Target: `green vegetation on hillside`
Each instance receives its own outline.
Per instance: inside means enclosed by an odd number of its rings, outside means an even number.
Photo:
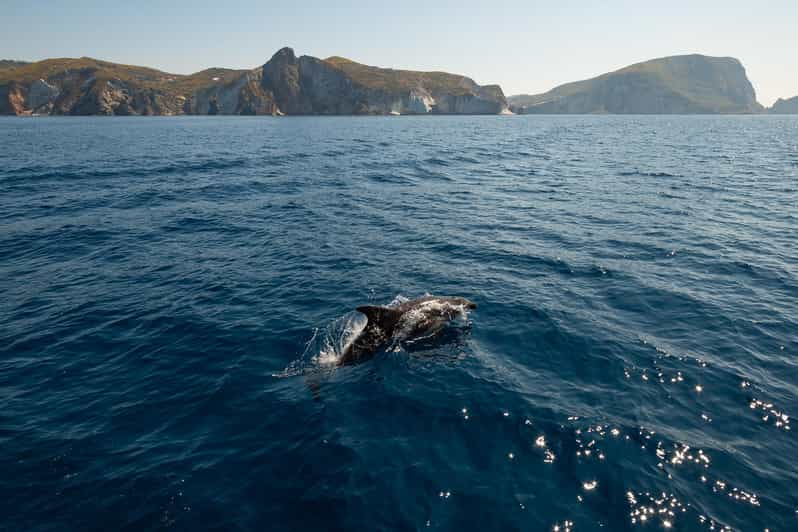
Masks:
[[[78,59],[65,58],[45,60],[20,66],[16,68],[0,71],[0,82],[12,79],[21,82],[30,82],[40,79],[47,79],[69,71],[94,70],[102,73],[105,77],[141,82],[157,82],[176,75],[169,74],[153,69],[142,67],[117,64],[83,57]]]
[[[447,92],[457,96],[470,93],[476,85],[474,81],[467,77],[441,72],[425,72],[388,69],[365,65],[353,61],[343,57],[333,56],[324,61],[330,65],[342,71],[354,81],[359,84],[370,89],[392,91],[408,91],[423,86],[432,91]]]
[[[168,95],[188,95],[201,88],[218,83],[229,84],[239,78],[246,71],[218,68],[209,69],[190,75],[172,74],[146,67],[118,64],[84,57],[76,59],[69,58],[49,59],[33,63],[4,66],[6,62],[0,63],[0,85],[5,84],[12,80],[22,83],[31,83],[39,79],[50,79],[78,72],[87,72],[101,81],[108,81],[116,79],[147,89],[153,89]]]
[[[729,57],[713,58],[697,55],[692,55],[657,59],[632,65],[619,71],[619,73],[639,73],[654,77],[674,92],[683,95],[699,105],[704,107],[721,111],[738,107],[740,103],[729,90],[737,80],[733,79],[738,72],[745,73],[742,65],[737,59]],[[707,68],[708,63],[715,68]]]
[[[634,112],[638,112],[649,103],[653,112],[661,112],[661,108],[681,110],[685,112],[733,113],[761,111],[761,106],[756,103],[754,90],[745,74],[745,70],[737,59],[696,55],[687,55],[662,58],[635,64],[591,79],[561,85],[544,94],[514,96],[509,98],[510,103],[523,112],[539,108],[551,112],[626,112],[624,105],[632,106]]]
[[[0,60],[0,77],[2,77],[5,72],[9,72],[18,68],[25,65],[30,64],[22,61],[8,60]]]

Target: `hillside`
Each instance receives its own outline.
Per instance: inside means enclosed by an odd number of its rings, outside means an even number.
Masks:
[[[510,97],[509,102],[514,112],[525,114],[537,113],[570,114],[603,113],[620,114],[678,114],[753,113],[762,111],[762,106],[757,103],[754,89],[738,59],[712,57],[697,55],[687,55],[662,58],[640,63],[587,80],[566,84],[540,95],[522,95]]]
[[[285,114],[495,114],[507,111],[507,103],[499,86],[480,86],[467,77],[439,72],[414,72],[371,67],[338,57],[323,60],[308,56],[296,57],[290,48],[283,48],[264,65],[251,70],[211,69],[190,75],[172,74],[145,67],[118,64],[89,58],[69,59],[50,59],[33,63],[0,61],[0,114],[103,115],[258,114],[280,115]]]
[[[3,72],[9,71],[20,67],[29,64],[29,63],[23,61],[7,60],[0,60],[0,76],[2,76]]]
[[[393,91],[411,91],[423,86],[432,92],[446,92],[453,95],[460,96],[483,90],[488,91],[494,91],[497,95],[501,90],[498,85],[480,87],[471,79],[463,76],[440,72],[424,72],[388,69],[364,65],[342,57],[332,57],[324,60],[344,72],[355,82],[371,89]]]

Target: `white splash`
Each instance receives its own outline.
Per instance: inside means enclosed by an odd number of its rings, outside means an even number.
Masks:
[[[363,330],[367,323],[367,318],[361,314],[353,311],[346,314],[336,319],[323,329],[316,329],[313,335],[308,341],[300,357],[289,364],[283,372],[272,376],[282,378],[293,377],[317,370],[337,365],[347,347]]]
[[[336,365],[340,360],[346,350],[362,332],[365,328],[367,323],[367,319],[359,313],[354,314],[350,313],[345,316],[337,320],[326,330],[322,344],[317,354],[311,358],[312,362],[318,365],[325,366]]]

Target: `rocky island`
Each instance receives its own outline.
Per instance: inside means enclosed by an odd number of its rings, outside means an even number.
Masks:
[[[542,94],[506,97],[498,85],[481,86],[468,77],[442,72],[422,72],[374,67],[336,56],[323,59],[310,56],[296,56],[292,48],[282,48],[263,66],[250,70],[214,68],[189,75],[171,74],[150,68],[118,64],[89,58],[45,60],[33,63],[0,59],[0,115],[278,115],[523,114],[749,114],[753,113],[798,114],[798,97],[779,101],[769,110],[757,103],[755,91],[740,60],[728,57],[711,57],[698,54],[666,57],[636,64],[591,79],[565,84]]]
[[[637,64],[587,80],[570,83],[557,87],[546,93],[537,95],[519,95],[508,98],[513,112],[521,114],[737,114],[763,112],[762,106],[757,103],[754,89],[740,61],[732,58],[697,55],[685,55],[657,59]]]
[[[282,48],[265,65],[251,70],[211,69],[190,75],[175,75],[144,67],[123,65],[88,58],[72,59],[51,59],[38,62],[0,61],[0,114],[10,115],[309,115],[466,114],[498,114],[508,112],[508,105],[501,88],[497,85],[481,86],[464,76],[438,72],[419,72],[379,68],[365,65],[340,57],[332,57],[325,60],[308,56],[297,57],[291,48]]]
[[[798,114],[798,96],[792,98],[786,99],[778,99],[771,108],[768,109],[768,112],[772,114]]]

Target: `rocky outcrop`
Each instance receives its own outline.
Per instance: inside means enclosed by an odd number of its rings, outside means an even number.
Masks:
[[[179,76],[141,67],[126,66],[89,59],[50,60],[29,64],[9,62],[0,72],[0,114],[102,115],[164,115],[189,114],[262,115],[436,114],[498,114],[508,111],[507,102],[499,86],[482,87],[467,77],[435,72],[429,73],[385,69],[363,65],[341,58],[320,59],[308,56],[297,57],[291,48],[283,48],[261,67],[247,71],[212,69],[188,76]]]
[[[51,111],[53,102],[56,100],[61,91],[54,85],[49,84],[44,80],[40,79],[33,82],[30,87],[26,99],[26,107],[36,113],[48,113]]]
[[[757,103],[754,89],[738,59],[688,55],[663,58],[637,64],[593,79],[563,85],[543,94],[514,96],[509,99],[513,112],[524,114],[588,114],[599,113],[622,114],[712,114],[757,113],[764,109]]]
[[[798,114],[798,96],[788,99],[778,99],[772,107],[768,109],[768,112],[772,114]]]
[[[12,81],[4,85],[0,85],[0,114],[5,115],[22,115],[27,113],[24,103],[25,102],[24,89],[20,84]]]
[[[273,57],[263,68],[262,87],[272,94],[276,105],[284,114],[297,115],[319,114],[323,115],[362,114],[367,111],[367,103],[363,89],[359,90],[344,73],[321,60],[310,56],[296,57],[290,48],[284,48],[276,53]]]
[[[501,88],[496,85],[480,86],[471,79],[466,77],[442,72],[421,72],[386,69],[364,65],[339,57],[333,57],[323,61],[346,75],[356,87],[369,91],[366,97],[369,112],[380,114],[389,113],[412,114],[498,114],[508,111],[507,103]]]
[[[307,56],[297,57],[289,47],[279,51],[263,68],[262,86],[266,92],[272,94],[276,105],[282,113],[291,115],[314,114],[329,115],[352,114],[498,114],[507,109],[506,99],[498,86],[481,87],[468,78],[440,73],[423,73],[385,69],[363,65],[340,58],[320,59]]]

